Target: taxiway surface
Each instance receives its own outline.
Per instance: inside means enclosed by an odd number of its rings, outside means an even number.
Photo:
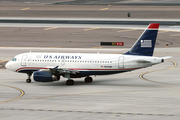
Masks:
[[[24,119],[29,120],[36,119],[41,120],[58,119],[72,120],[76,119],[89,120],[96,119],[101,120],[120,120],[118,119],[127,120],[150,120],[154,119],[163,120],[175,119],[179,120],[180,116],[180,94],[180,85],[179,76],[180,70],[179,63],[180,65],[179,30],[179,26],[171,26],[166,29],[162,29],[159,32],[154,56],[160,57],[167,56],[172,56],[172,58],[167,60],[163,63],[155,66],[126,73],[106,76],[92,76],[95,82],[88,84],[83,81],[83,78],[75,79],[75,85],[69,87],[65,83],[66,79],[62,78],[59,82],[45,83],[41,83],[33,82],[29,84],[25,82],[27,75],[15,73],[4,69],[3,64],[7,61],[11,60],[17,54],[30,51],[35,52],[63,52],[68,53],[72,52],[85,53],[112,53],[117,54],[126,52],[132,45],[143,30],[135,30],[133,26],[129,28],[121,26],[121,28],[116,25],[106,26],[101,26],[95,25],[91,26],[77,25],[72,26],[66,25],[54,25],[42,24],[38,26],[37,24],[0,24],[1,27],[0,32],[0,88],[0,119],[5,120]],[[31,0],[4,1],[0,0],[0,9],[1,17],[32,17],[71,18],[125,18],[129,19],[134,18],[168,18],[179,19],[179,4],[174,4],[173,7],[168,5],[168,3],[164,6],[153,5],[149,6],[137,5],[133,6],[97,5],[50,5],[46,5],[50,0]],[[119,41],[124,40],[125,44],[124,47],[118,48],[103,47],[99,46],[99,41],[110,41]],[[65,0],[64,3],[71,4],[71,1]],[[126,16],[130,11],[131,17]],[[84,48],[77,48],[75,47],[83,47]],[[98,49],[91,47],[98,47]],[[179,2],[178,0],[172,0]],[[144,29],[145,27],[140,26]],[[52,2],[57,2],[53,0]]]
[[[166,2],[163,0],[159,5],[157,1],[158,0],[156,0],[157,4],[150,4],[148,3],[136,5],[136,3],[140,3],[143,1],[142,0],[135,3],[129,5],[119,4],[115,3],[115,4],[108,3],[110,4],[104,4],[106,0],[99,1],[103,4],[88,4],[84,5],[78,4],[78,0],[74,0],[70,1],[68,0],[64,0],[62,1],[70,2],[74,1],[77,3],[73,4],[61,4],[63,5],[58,4],[34,3],[36,4],[30,3],[28,4],[24,3],[24,0],[20,2],[13,1],[9,3],[5,3],[0,0],[0,13],[1,17],[35,17],[62,18],[128,18],[126,19],[138,18],[142,19],[146,18],[153,19],[151,18],[158,19],[156,18],[163,19],[179,19],[180,17],[179,15],[180,7],[179,8],[180,2],[176,0],[178,2],[174,3],[173,2],[169,3],[168,2],[164,5],[162,5]],[[96,2],[95,0],[88,0],[84,1],[91,1],[91,3]],[[126,0],[116,0],[122,2]],[[44,0],[43,0],[39,2],[44,2]],[[49,3],[53,1],[49,0]],[[32,0],[27,0],[30,1],[34,1]]]
[[[0,30],[0,34],[1,38],[0,37],[1,44],[0,42],[0,47],[40,47],[63,48],[94,48],[107,47],[105,46],[100,46],[100,42],[124,42],[124,46],[107,46],[114,48],[114,47],[119,48],[130,48],[141,34],[147,26],[145,25],[83,25],[74,25],[50,24],[49,26],[46,24],[0,24],[1,28]],[[167,26],[160,26],[160,31],[159,29],[156,45],[156,47],[166,47],[167,44],[168,46],[169,47],[179,47],[180,42],[179,39],[180,33],[179,35],[180,27],[178,26],[174,26],[171,25]]]
[[[104,76],[93,76],[94,82],[89,84],[83,82],[83,78],[75,79],[75,85],[71,86],[66,86],[65,81],[67,80],[63,78],[58,82],[48,83],[41,83],[33,82],[28,85],[25,81],[27,76],[23,74],[14,73],[5,69],[0,69],[1,78],[0,79],[0,92],[1,96],[0,103],[0,113],[1,119],[6,119],[10,120],[15,118],[20,119],[38,119],[42,120],[51,119],[84,119],[88,120],[97,119],[121,119],[126,120],[135,119],[139,120],[140,119],[160,119],[164,120],[175,119],[179,119],[180,115],[179,111],[180,107],[180,87],[179,74],[180,68],[178,64],[180,64],[179,58],[180,48],[155,48],[155,56],[173,56],[173,58],[167,60],[163,63],[155,66],[127,73]],[[15,48],[17,49],[0,48],[0,53],[4,60],[7,60],[17,53],[26,52],[30,50],[36,51],[47,52],[87,52],[95,53],[101,51],[100,53],[124,53],[127,49],[75,49],[58,48],[56,49],[30,48]]]

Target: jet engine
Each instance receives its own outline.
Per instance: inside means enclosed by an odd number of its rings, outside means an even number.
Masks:
[[[50,73],[51,72],[41,71],[35,71],[33,74],[34,81],[39,82],[49,82],[58,81],[59,79],[59,75],[57,79],[57,76]]]

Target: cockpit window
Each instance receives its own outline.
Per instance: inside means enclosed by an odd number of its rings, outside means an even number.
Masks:
[[[18,59],[14,58],[13,57],[12,61],[16,61]]]

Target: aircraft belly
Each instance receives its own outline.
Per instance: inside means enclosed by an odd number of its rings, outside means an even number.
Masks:
[[[82,76],[96,75],[106,75],[120,73],[128,71],[126,70],[90,70],[86,71],[79,71]]]

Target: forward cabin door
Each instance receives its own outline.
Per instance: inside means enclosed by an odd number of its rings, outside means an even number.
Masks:
[[[118,68],[124,68],[124,57],[120,56],[122,57],[119,57],[118,64]]]
[[[27,55],[23,55],[21,61],[21,66],[26,66],[26,63]]]

